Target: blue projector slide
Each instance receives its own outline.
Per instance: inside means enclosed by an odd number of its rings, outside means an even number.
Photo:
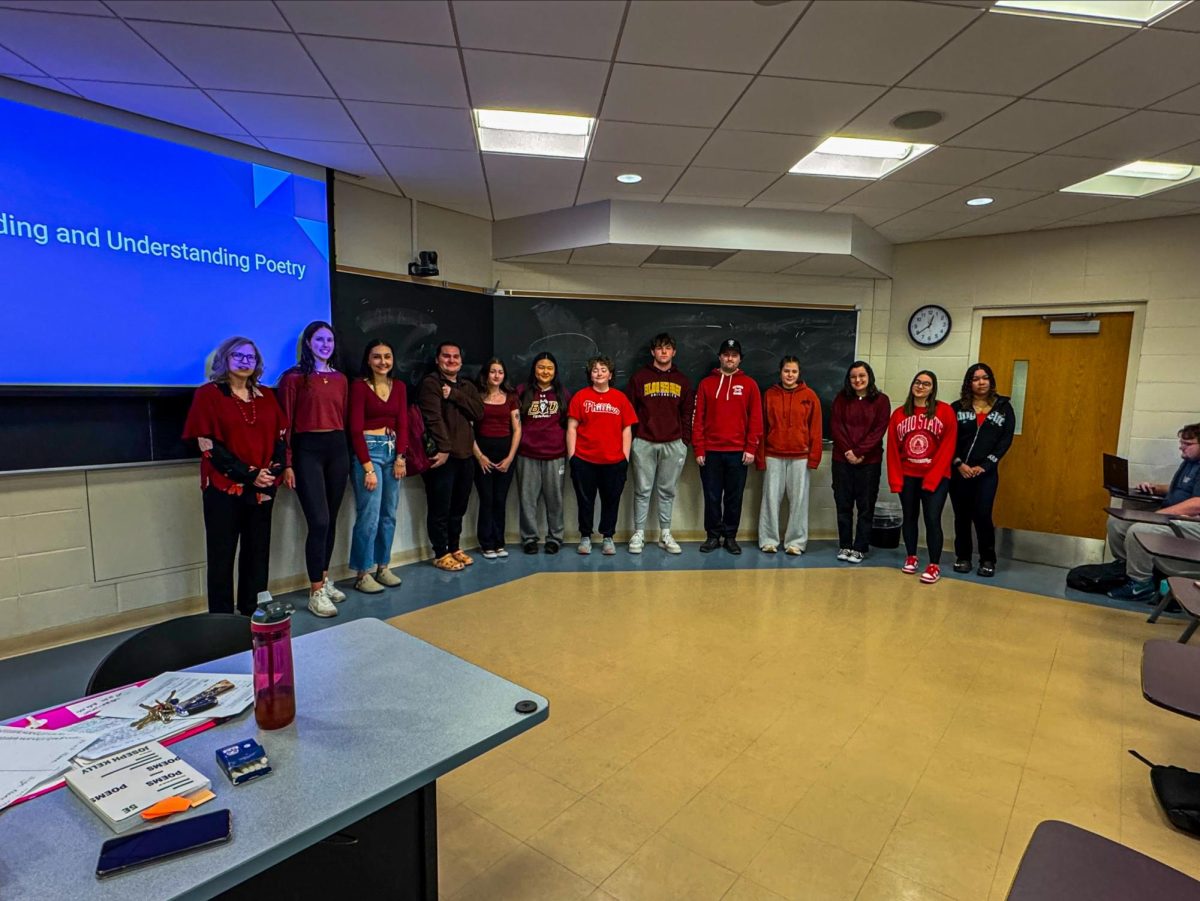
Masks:
[[[2,294],[4,350],[0,355],[0,385],[181,386],[203,382],[205,358],[226,337],[244,334],[260,344],[268,384],[294,362],[299,333],[309,321],[330,316],[329,236],[325,184],[290,172],[237,160],[175,143],[0,99],[0,281]]]

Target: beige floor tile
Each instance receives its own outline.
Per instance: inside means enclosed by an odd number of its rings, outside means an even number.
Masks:
[[[603,783],[588,795],[594,800],[651,829],[657,830],[673,816],[704,786],[688,773],[671,769],[664,771],[653,764],[639,759]]]
[[[579,793],[531,769],[520,767],[462,803],[515,837],[523,841],[582,797]]]
[[[586,901],[619,901],[612,896],[612,895],[600,888],[596,888],[589,896],[588,894]]]
[[[951,897],[884,868],[876,865],[871,870],[855,901],[951,901]]]
[[[520,846],[467,884],[454,897],[456,901],[531,901],[535,899],[552,899],[563,901],[587,898],[597,888],[591,883],[525,844]]]
[[[793,901],[855,899],[871,868],[871,862],[782,825],[747,868],[744,875],[751,880]]]
[[[726,799],[706,788],[689,801],[661,830],[661,834],[675,843],[687,848],[714,862],[735,872],[741,872],[762,848],[778,826],[776,822]]]
[[[895,804],[891,810],[885,809],[877,802],[870,802],[822,782],[814,786],[795,807],[784,822],[789,827],[869,861],[876,858],[896,823],[902,803]]]
[[[935,779],[923,778],[910,797],[902,813],[902,818],[921,820],[936,824],[941,828],[970,843],[999,852],[1003,845],[1008,823],[1013,807],[1012,802],[999,801],[945,785]]]
[[[635,852],[653,831],[585,796],[530,837],[526,843],[595,884],[600,884]]]
[[[772,820],[782,821],[825,771],[824,767],[815,768],[802,763],[778,765],[750,756],[748,752],[742,754],[731,763],[707,785],[708,790]]]
[[[439,809],[438,835],[439,885],[442,896],[452,895],[499,860],[519,847],[521,842],[461,804],[443,811]]]
[[[784,897],[773,892],[743,877],[740,877],[723,897],[721,901],[787,901]]]
[[[602,888],[621,901],[703,901],[720,899],[734,882],[737,874],[657,834],[649,840],[627,861],[602,884]]]
[[[1021,779],[1022,767],[991,756],[957,749],[951,746],[941,745],[933,754],[922,777],[923,781],[935,782],[956,790],[980,795],[1011,805],[1015,798]]]
[[[919,820],[902,820],[892,832],[876,862],[880,866],[961,901],[976,901],[987,896],[992,884],[999,852],[964,840],[934,824]]]
[[[520,768],[520,764],[506,753],[506,747],[501,747],[487,753],[457,768],[439,779],[437,785],[439,795],[443,794],[452,799],[462,801],[469,798]]]

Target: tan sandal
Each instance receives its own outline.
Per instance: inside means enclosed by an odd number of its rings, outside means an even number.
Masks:
[[[452,554],[448,553],[434,560],[433,565],[438,568],[447,571],[456,572],[464,569],[464,564],[459,562]]]
[[[464,566],[472,565],[474,563],[474,559],[461,550],[456,550],[450,554],[454,559]]]

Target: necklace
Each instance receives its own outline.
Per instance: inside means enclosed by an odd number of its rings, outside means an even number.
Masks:
[[[332,370],[329,370],[314,370],[314,374],[318,375],[320,377],[323,384],[329,384],[329,379],[328,377]]]
[[[252,426],[256,424],[257,410],[253,394],[251,393],[248,400],[243,401],[235,394],[230,395],[235,399],[235,404],[243,420],[247,425]],[[247,406],[251,414],[247,417],[245,410]]]

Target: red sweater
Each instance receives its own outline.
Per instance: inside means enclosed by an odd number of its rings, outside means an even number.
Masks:
[[[307,378],[296,367],[284,373],[277,386],[278,400],[289,423],[287,438],[288,444],[288,456],[287,465],[291,467],[291,439],[293,434],[303,432],[332,431],[344,431],[346,427],[346,413],[349,383],[345,375],[335,371],[310,374]]]
[[[397,456],[406,454],[408,435],[407,390],[403,381],[393,380],[391,392],[387,401],[382,401],[365,379],[356,379],[350,386],[347,416],[351,441],[356,457],[365,466],[370,460],[363,431],[386,428],[395,434]]]
[[[206,449],[203,443],[200,476],[202,489],[209,487],[228,494],[248,496],[259,470],[267,468],[278,474],[283,464],[283,436],[288,423],[270,388],[259,387],[259,394],[246,403],[232,395],[227,386],[209,382],[196,390],[185,424],[183,436],[185,440],[207,440],[218,445]],[[274,488],[255,492],[255,501],[259,503],[270,501]]]
[[[732,376],[725,375],[715,368],[711,374],[703,379],[697,389],[695,413],[693,418],[692,439],[695,455],[702,458],[709,451],[735,451],[756,454],[762,437],[763,427],[761,394],[757,384],[739,368]]]
[[[787,458],[808,458],[808,469],[817,469],[822,456],[822,414],[820,402],[815,392],[801,381],[791,391],[779,384],[773,385],[764,393],[764,437],[757,454],[757,467],[764,470],[766,457]]]
[[[938,401],[934,418],[927,417],[925,409],[917,408],[912,416],[905,415],[903,406],[896,408],[890,419],[888,429],[889,440],[887,449],[889,486],[892,492],[899,493],[905,477],[921,477],[923,490],[935,491],[942,480],[950,477],[951,462],[955,451],[957,426],[955,413],[948,404]]]
[[[845,451],[850,450],[863,459],[863,464],[879,464],[883,459],[883,439],[888,426],[891,408],[889,399],[886,394],[880,393],[873,399],[861,398],[849,399],[839,392],[834,399],[831,420],[834,459],[837,463],[845,461]]]
[[[626,392],[638,417],[636,437],[644,441],[662,443],[678,440],[690,441],[694,398],[689,379],[673,363],[669,370],[664,371],[649,363],[637,371],[629,382]]]

